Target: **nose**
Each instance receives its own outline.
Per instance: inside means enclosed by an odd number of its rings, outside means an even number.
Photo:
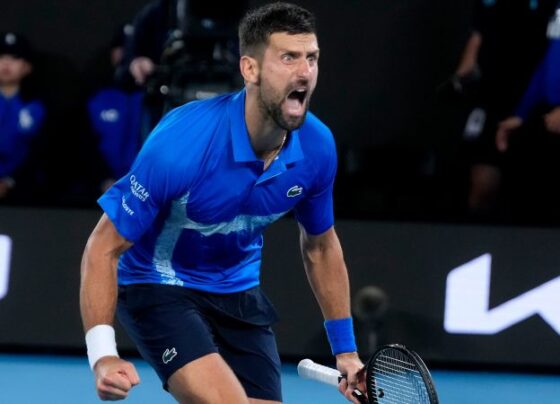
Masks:
[[[310,61],[304,58],[305,59],[302,59],[298,65],[297,69],[297,73],[298,77],[304,78],[308,78],[310,75],[312,71],[313,67],[310,62]]]

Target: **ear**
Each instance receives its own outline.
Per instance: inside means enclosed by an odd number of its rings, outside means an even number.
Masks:
[[[23,77],[25,77],[30,74],[33,70],[33,67],[31,63],[27,61],[25,61],[23,65]]]
[[[254,58],[246,55],[243,55],[240,59],[240,70],[245,82],[246,83],[250,83],[254,84],[258,83],[259,75],[259,65],[258,60]]]

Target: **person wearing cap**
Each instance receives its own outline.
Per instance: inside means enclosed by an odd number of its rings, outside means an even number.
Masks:
[[[26,39],[20,35],[10,32],[0,34],[0,200],[6,200],[16,187],[16,182],[29,156],[32,140],[39,132],[45,117],[45,107],[40,101],[29,98],[22,88],[25,80],[33,70],[31,49]]]

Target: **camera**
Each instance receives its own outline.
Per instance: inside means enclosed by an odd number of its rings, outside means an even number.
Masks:
[[[241,11],[237,5],[235,11],[212,5],[211,2],[189,2],[187,12],[181,12],[181,0],[177,0],[177,27],[171,32],[162,52],[161,59],[153,74],[147,79],[145,89],[148,103],[150,98],[157,102],[163,100],[164,104],[164,112],[189,101],[204,99],[235,90],[242,84],[238,71],[238,45],[236,33],[237,17]],[[183,5],[184,11],[187,5]]]

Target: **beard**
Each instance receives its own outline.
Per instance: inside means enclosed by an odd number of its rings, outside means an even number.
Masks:
[[[257,99],[259,108],[264,116],[270,117],[278,127],[288,131],[292,131],[299,128],[304,123],[309,107],[309,96],[303,101],[305,110],[301,116],[294,117],[285,115],[282,109],[282,105],[290,91],[286,90],[283,93],[273,88],[260,78],[259,79],[260,84]]]

